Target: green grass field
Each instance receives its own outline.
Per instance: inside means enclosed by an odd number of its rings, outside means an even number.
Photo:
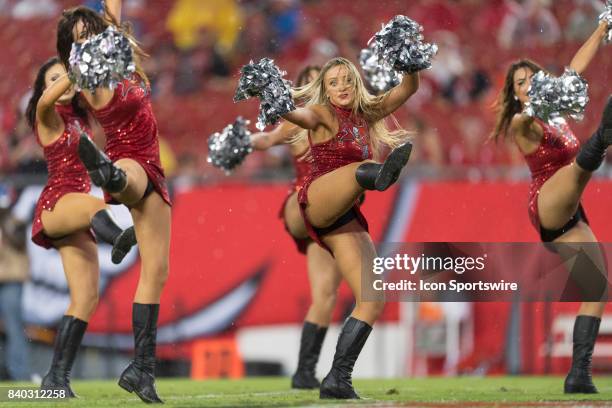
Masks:
[[[597,377],[596,382],[601,394],[593,395],[566,396],[562,392],[562,377],[464,377],[460,378],[437,378],[382,380],[355,380],[355,387],[364,399],[358,402],[320,401],[316,391],[290,391],[288,378],[251,378],[243,380],[217,380],[203,381],[158,379],[158,391],[166,403],[165,407],[253,407],[346,406],[350,405],[391,407],[396,406],[422,406],[426,407],[449,406],[477,406],[481,407],[498,406],[526,407],[543,406],[612,406],[612,377]],[[120,407],[145,405],[133,394],[126,393],[111,381],[74,381],[73,388],[80,398],[75,400],[59,402],[5,402],[0,405],[20,407]],[[6,395],[6,388],[26,384],[2,383],[3,394]]]

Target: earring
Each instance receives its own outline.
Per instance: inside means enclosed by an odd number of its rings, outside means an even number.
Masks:
[[[515,95],[514,96],[514,100],[517,101],[520,99]]]

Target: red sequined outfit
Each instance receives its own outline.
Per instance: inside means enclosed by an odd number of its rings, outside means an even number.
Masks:
[[[290,233],[287,225],[284,219],[284,212],[286,204],[292,195],[300,190],[311,171],[312,161],[312,157],[310,153],[310,149],[307,149],[298,155],[293,155],[293,165],[295,172],[295,178],[292,183],[285,199],[284,199],[279,212],[279,218],[283,219],[284,224],[287,231],[293,239],[299,252],[305,255],[307,246],[310,241],[309,238],[302,239],[293,237]]]
[[[48,170],[48,180],[37,203],[32,228],[32,242],[47,249],[54,246],[52,240],[44,234],[41,216],[43,210],[52,211],[60,198],[69,193],[89,193],[91,185],[87,170],[81,162],[78,155],[79,133],[76,128],[75,121],[87,134],[91,133],[87,123],[75,115],[70,105],[56,105],[55,109],[62,119],[65,126],[63,134],[51,144],[43,147]],[[36,130],[37,142],[43,146]]]
[[[295,178],[292,183],[291,187],[291,191],[299,191],[303,186],[312,169],[312,164],[313,159],[309,148],[302,153],[296,156],[293,156],[293,165],[295,172]]]
[[[154,188],[167,203],[171,205],[165,178],[160,159],[157,123],[152,108],[150,98],[150,88],[140,76],[134,74],[131,78],[125,79],[116,87],[112,100],[102,109],[96,110],[90,107],[90,109],[103,128],[107,139],[105,152],[113,162],[125,158],[133,159],[142,166]],[[106,202],[118,204],[110,195],[105,194]]]
[[[530,169],[532,177],[529,194],[529,204],[528,209],[530,220],[539,233],[540,231],[540,224],[537,203],[540,189],[545,182],[556,172],[561,168],[572,163],[578,152],[580,147],[579,142],[567,124],[564,124],[558,127],[550,125],[540,120],[536,119],[543,129],[543,136],[539,146],[535,151],[524,156],[527,163]]]
[[[332,105],[339,123],[338,133],[330,140],[314,145],[308,133],[312,162],[311,172],[304,181],[303,187],[298,191],[298,201],[300,205],[300,209],[305,225],[310,237],[321,246],[331,252],[329,248],[323,243],[319,234],[309,221],[305,211],[308,204],[308,188],[316,179],[332,171],[352,163],[358,162],[372,158],[372,151],[369,138],[369,129],[366,121],[359,117],[353,116],[351,110],[338,107]],[[355,214],[358,221],[367,232],[368,224],[360,209],[359,200],[356,200],[352,210]]]

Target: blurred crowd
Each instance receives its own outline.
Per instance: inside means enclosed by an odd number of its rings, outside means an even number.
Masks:
[[[254,121],[257,109],[256,103],[233,104],[232,99],[239,68],[251,59],[271,56],[292,77],[306,64],[321,65],[334,56],[344,56],[357,63],[359,53],[373,33],[395,14],[405,14],[422,24],[426,39],[439,44],[439,52],[431,69],[423,73],[421,89],[396,115],[401,125],[412,133],[417,148],[412,162],[424,175],[461,177],[473,179],[496,177],[524,177],[528,174],[520,156],[511,143],[494,144],[487,141],[494,119],[492,106],[509,62],[521,56],[530,56],[554,72],[561,72],[577,48],[593,31],[603,4],[598,0],[462,0],[380,1],[354,0],[350,2],[339,0],[162,0],[153,2],[142,0],[124,0],[123,18],[130,22],[135,35],[151,56],[144,63],[152,84],[152,93],[163,141],[163,158],[167,171],[177,177],[179,186],[189,186],[198,182],[224,179],[225,175],[206,164],[206,138],[241,114]],[[0,172],[15,174],[42,174],[45,170],[40,150],[22,115],[29,95],[29,82],[19,86],[22,93],[12,105],[0,104]],[[49,20],[52,26],[63,8],[80,3],[72,0],[0,0],[0,14],[13,24],[29,20]],[[233,176],[237,178],[286,178],[290,176],[290,160],[286,149],[279,147],[263,153],[254,153]],[[607,90],[601,89],[593,98],[591,115],[574,129],[581,140],[594,129],[599,107]],[[589,69],[587,79],[594,81],[607,80],[606,69]],[[81,3],[101,11],[100,0],[85,0]],[[32,73],[42,61],[32,59]],[[606,66],[603,57],[593,65]]]

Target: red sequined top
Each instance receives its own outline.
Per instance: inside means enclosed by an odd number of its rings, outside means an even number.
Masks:
[[[532,224],[539,229],[539,219],[537,205],[537,200],[541,186],[557,171],[561,168],[572,163],[578,152],[580,147],[579,142],[567,124],[565,123],[557,127],[536,119],[543,129],[543,136],[537,149],[533,152],[524,156],[531,172],[532,178],[529,195],[529,214]]]
[[[297,191],[302,188],[306,179],[311,172],[312,162],[312,156],[310,153],[310,149],[308,149],[301,153],[302,154],[292,156],[294,171],[295,169],[295,178],[292,183],[292,191]]]
[[[337,134],[330,140],[313,145],[309,132],[310,153],[312,157],[311,173],[304,180],[303,188],[298,192],[298,200],[303,218],[310,237],[321,246],[329,251],[328,247],[323,243],[317,229],[311,225],[304,210],[308,204],[308,188],[313,181],[325,174],[349,164],[366,160],[373,158],[370,140],[368,123],[362,118],[354,115],[351,110],[338,107],[332,105],[339,125]],[[357,199],[352,209],[358,221],[367,232],[368,229],[367,222],[360,209],[359,202]]]
[[[103,128],[107,139],[105,152],[113,162],[123,158],[128,158],[136,161],[142,166],[155,189],[167,203],[171,204],[160,159],[157,122],[153,112],[150,97],[150,88],[139,75],[135,74],[119,83],[110,102],[100,110],[90,109]],[[112,202],[111,198],[107,195],[107,201]]]
[[[91,186],[90,179],[85,167],[81,162],[78,155],[79,134],[78,127],[91,136],[88,124],[81,118],[75,115],[71,105],[56,105],[55,109],[63,120],[65,129],[61,136],[51,144],[43,147],[48,171],[48,180],[37,203],[32,229],[32,238],[33,242],[46,248],[53,247],[52,242],[44,235],[41,217],[43,210],[52,211],[60,198],[69,193],[89,193]],[[37,142],[42,145],[36,129]]]
[[[312,171],[308,178],[311,181],[329,172],[351,163],[362,161],[373,158],[369,138],[369,130],[366,121],[361,118],[353,116],[351,110],[338,107],[332,105],[335,111],[339,126],[338,132],[331,140],[313,145],[310,136],[310,132],[308,135],[311,148],[311,153],[313,162]]]
[[[310,154],[310,150],[308,147],[305,151],[297,155],[292,155],[294,170],[295,168],[295,177],[291,184],[289,191],[282,203],[277,216],[284,221],[286,230],[290,232],[285,221],[285,208],[290,197],[295,193],[301,190],[308,175],[310,174],[312,162],[312,157]],[[297,245],[298,252],[305,254],[308,243],[308,239],[303,239],[292,237]]]
[[[300,190],[303,186],[306,179],[311,172],[312,158],[309,147],[305,151],[297,155],[292,155],[292,159],[295,173],[295,177],[292,181],[286,197],[283,201],[279,210],[278,215],[279,218],[284,219],[284,213],[285,207],[291,195]]]

